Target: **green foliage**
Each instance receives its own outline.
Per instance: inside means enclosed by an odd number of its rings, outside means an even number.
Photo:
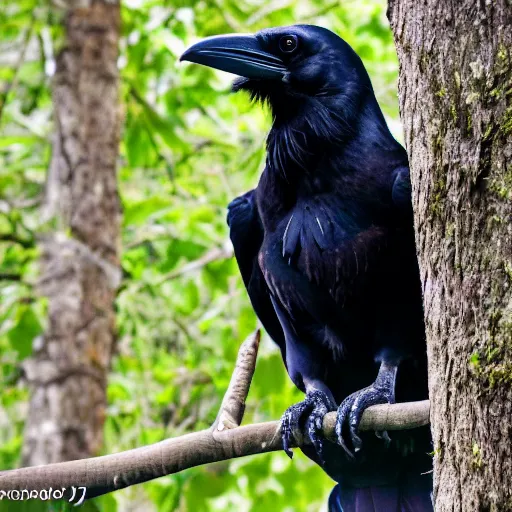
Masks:
[[[123,33],[119,61],[125,122],[119,160],[119,181],[124,209],[122,265],[125,277],[117,299],[118,343],[108,387],[108,416],[105,427],[105,453],[123,450],[206,427],[212,422],[231,373],[240,342],[258,325],[233,260],[222,257],[228,246],[224,211],[230,199],[255,185],[264,160],[264,138],[269,126],[268,114],[241,95],[229,95],[231,76],[202,67],[177,64],[180,53],[197,38],[218,33],[255,31],[263,27],[305,22],[328,26],[344,37],[363,58],[392,130],[400,137],[396,101],[397,63],[385,13],[385,0],[352,0],[331,3],[326,0],[287,0],[271,3],[258,0],[209,0],[205,1],[125,0],[122,7]],[[55,55],[62,44],[61,15],[46,3],[24,0],[0,6],[0,109],[0,387],[0,470],[15,467],[19,461],[28,394],[20,368],[46,322],[45,303],[32,290],[37,277],[35,238],[52,227],[40,215],[45,176],[50,157],[52,127],[50,87]],[[321,510],[333,485],[325,474],[299,452],[292,463],[279,452],[198,468],[100,498],[87,505],[92,510],[240,511]],[[289,381],[279,355],[270,340],[264,338],[244,422],[273,420],[301,396]],[[218,258],[197,268],[184,267],[217,249]]]

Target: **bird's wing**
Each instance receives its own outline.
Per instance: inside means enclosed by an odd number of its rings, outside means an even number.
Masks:
[[[258,263],[258,255],[263,239],[263,228],[259,216],[254,195],[254,189],[233,200],[228,206],[227,222],[230,229],[230,235],[239,269],[253,307],[258,317],[268,334],[279,345],[285,362],[285,344],[283,331],[271,301],[268,288]]]
[[[325,325],[332,325],[333,317],[351,313],[351,305],[356,301],[368,298],[372,280],[382,264],[382,256],[386,249],[387,233],[384,228],[373,225],[369,225],[363,228],[355,223],[351,215],[339,205],[313,202],[305,204],[297,204],[290,212],[281,231],[275,235],[274,239],[269,235],[265,241],[265,247],[261,255],[261,263],[269,288],[295,320],[300,320],[301,315],[306,312],[313,316],[316,322]]]
[[[261,263],[271,291],[283,304],[290,314],[297,318],[306,311],[314,315],[316,320],[322,322],[335,312],[338,316],[341,310],[350,311],[350,305],[370,300],[373,294],[372,287],[390,268],[396,266],[394,255],[396,239],[385,221],[365,218],[366,214],[356,202],[342,201],[333,193],[323,197],[300,201],[290,210],[275,234],[277,238],[265,242],[266,247]],[[391,173],[388,192],[382,196],[387,197],[382,204],[383,216],[392,217],[392,225],[398,228],[412,226],[412,207],[409,168],[401,165]],[[410,238],[408,234],[402,238]]]

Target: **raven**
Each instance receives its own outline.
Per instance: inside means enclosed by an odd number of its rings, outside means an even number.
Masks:
[[[326,29],[308,24],[262,30],[254,35],[224,35],[207,38],[189,48],[180,58],[240,75],[233,84],[234,91],[247,90],[253,99],[268,103],[274,120],[267,139],[267,163],[256,188],[231,202],[228,209],[228,222],[238,264],[254,310],[274,341],[279,345],[290,378],[306,395],[304,401],[290,407],[282,417],[283,448],[291,456],[290,443],[304,428],[312,443],[302,450],[339,483],[330,495],[329,508],[333,511],[431,511],[431,440],[429,427],[394,433],[392,442],[386,432],[357,433],[363,411],[371,405],[425,399],[428,395],[426,349],[420,278],[416,256],[408,159],[404,148],[391,136],[362,61],[343,39]],[[321,434],[323,415],[337,409],[337,444],[324,440]]]

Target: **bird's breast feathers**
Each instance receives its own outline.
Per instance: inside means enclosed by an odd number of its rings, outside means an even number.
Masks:
[[[311,281],[319,282],[330,279],[333,284],[367,272],[369,264],[386,244],[386,229],[371,224],[365,225],[343,208],[334,207],[317,200],[299,202],[279,224],[276,235],[281,237],[281,255],[287,264],[295,267],[307,276]]]

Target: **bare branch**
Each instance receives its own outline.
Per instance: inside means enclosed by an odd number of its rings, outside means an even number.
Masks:
[[[57,488],[86,487],[86,498],[91,498],[200,465],[251,455],[281,450],[282,446],[279,421],[239,426],[254,370],[260,335],[258,330],[242,344],[233,375],[216,420],[212,428],[171,439],[143,447],[105,456],[0,472],[0,491],[29,489],[34,490]],[[429,401],[373,406],[366,410],[361,421],[360,430],[402,430],[426,425],[429,421]],[[325,438],[334,439],[336,412],[325,415],[323,427]]]
[[[71,486],[87,488],[87,499],[123,488],[201,465],[239,457],[281,450],[280,421],[273,421],[265,423],[254,424],[216,432],[214,437],[211,429],[201,431],[170,439],[151,445],[115,454],[94,458],[0,472],[0,490],[23,489],[71,488]],[[366,430],[369,425],[380,430],[399,430],[409,428],[409,417],[413,418],[412,428],[427,424],[429,415],[429,401],[373,406],[365,411],[360,430]],[[333,439],[336,413],[329,413],[324,420],[324,433],[327,438]]]
[[[245,404],[256,365],[256,361],[260,339],[260,332],[258,329],[244,341],[239,350],[236,365],[232,375],[230,383],[224,397],[216,420],[212,428],[214,432],[232,428],[238,427],[242,421],[245,409]]]
[[[403,403],[376,405],[367,409],[363,415],[359,428],[360,431],[406,430],[417,428],[429,424],[429,412],[430,408],[428,399],[423,401]],[[323,425],[324,434],[328,439],[335,440],[335,432],[336,412],[325,415]]]

